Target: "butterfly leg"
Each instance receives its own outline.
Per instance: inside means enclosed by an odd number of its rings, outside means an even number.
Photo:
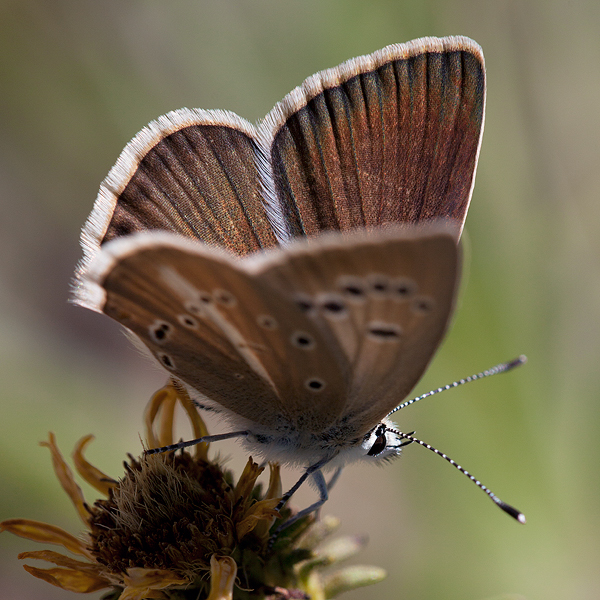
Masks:
[[[239,431],[237,432],[232,432],[224,434],[208,435],[192,440],[180,442],[157,448],[152,448],[145,451],[144,454],[148,455],[152,454],[161,453],[178,450],[201,443],[207,443],[229,439],[239,437],[245,437],[249,435],[249,431]]]
[[[327,484],[327,491],[330,492],[334,485],[335,485],[341,474],[343,467],[338,467],[335,471],[334,473]]]
[[[312,465],[310,465],[290,490],[284,494],[281,500],[275,508],[280,511],[290,498],[312,474],[319,496],[319,500],[308,507],[302,510],[279,526],[279,527],[271,536],[270,545],[274,542],[279,533],[301,518],[319,509],[328,498],[328,486],[320,469],[330,460],[328,459],[323,459]],[[337,470],[332,479],[337,478],[338,475]]]
[[[309,476],[318,471],[330,460],[328,459],[323,459],[312,465],[310,465],[290,490],[284,494],[282,498],[276,507],[276,510],[280,511],[290,498],[300,487],[306,480]]]
[[[282,524],[279,527],[272,535],[270,541],[270,546],[274,542],[277,536],[285,529],[298,520],[313,512],[318,510],[328,499],[328,487],[324,477],[320,469],[316,469],[311,473],[319,494],[319,500],[308,507],[300,511]],[[296,489],[299,487],[298,482],[292,489]],[[307,479],[303,476],[300,481],[300,483]],[[287,494],[283,497],[286,498]]]
[[[329,493],[339,478],[341,474],[343,467],[338,467],[330,479],[326,484],[327,493]],[[317,520],[320,518],[320,510],[321,506],[320,505],[316,511]]]

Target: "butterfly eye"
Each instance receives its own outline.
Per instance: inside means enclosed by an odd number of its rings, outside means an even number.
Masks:
[[[367,454],[369,456],[376,456],[383,452],[386,448],[387,444],[387,440],[385,434],[383,435],[379,435],[375,440],[373,444]]]

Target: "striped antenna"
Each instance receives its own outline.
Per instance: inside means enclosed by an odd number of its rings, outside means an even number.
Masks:
[[[449,463],[458,470],[465,475],[476,485],[492,499],[496,505],[520,523],[525,524],[526,520],[525,515],[517,509],[501,500],[488,488],[461,466],[452,459],[432,446],[415,437],[411,434],[405,433],[386,427],[386,430],[411,443],[417,443],[445,459]]]
[[[512,370],[516,367],[524,364],[528,361],[526,355],[522,355],[510,361],[502,363],[481,372],[430,391],[420,396],[411,399],[402,403],[392,410],[387,416],[388,417],[400,410],[423,399],[459,386],[468,383],[494,375]]]

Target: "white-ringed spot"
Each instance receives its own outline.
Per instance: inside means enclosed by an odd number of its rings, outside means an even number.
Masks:
[[[378,295],[382,295],[387,293],[389,289],[390,282],[388,277],[382,274],[371,274],[367,276],[367,281],[371,292]]]
[[[270,315],[259,315],[256,320],[258,325],[263,328],[267,330],[274,330],[278,328],[278,324],[276,319]]]
[[[205,309],[199,304],[195,302],[187,301],[184,306],[186,311],[193,315],[204,317],[205,315]]]
[[[312,392],[320,392],[324,389],[326,385],[325,381],[321,379],[316,377],[312,377],[304,382],[305,388]]]
[[[372,321],[367,326],[367,333],[370,338],[379,342],[396,342],[401,338],[402,330],[400,326],[396,324],[377,321]]]
[[[149,334],[153,341],[159,344],[164,343],[168,338],[172,330],[171,324],[161,320],[157,320],[152,324],[148,327]]]
[[[302,293],[294,294],[294,300],[296,304],[300,309],[303,312],[307,313],[311,311],[314,307],[314,302],[310,296]]]
[[[414,313],[423,315],[431,313],[435,307],[435,303],[433,299],[429,297],[425,296],[419,296],[414,299],[411,305],[411,309]]]
[[[170,370],[175,370],[175,366],[174,362],[170,356],[164,353],[160,353],[156,355],[163,366]]]
[[[228,291],[223,289],[214,289],[213,292],[213,296],[217,301],[219,303],[225,306],[232,307],[237,304],[237,300],[235,296]]]
[[[185,327],[191,329],[198,329],[198,322],[193,316],[182,314],[184,315],[178,315],[177,319],[178,319],[179,323]]]
[[[412,280],[408,278],[396,278],[391,284],[390,288],[394,299],[402,301],[409,299],[414,296],[417,291],[418,287],[416,283]]]
[[[322,312],[326,317],[333,318],[342,318],[348,315],[346,302],[342,295],[338,294],[320,294],[317,299],[317,301]]]
[[[311,335],[305,332],[297,331],[292,334],[291,339],[292,344],[297,348],[304,350],[310,350],[315,349],[316,345],[315,341]]]
[[[361,278],[350,276],[343,276],[338,279],[337,283],[338,287],[346,299],[356,302],[364,301],[366,296],[365,288],[363,280]]]

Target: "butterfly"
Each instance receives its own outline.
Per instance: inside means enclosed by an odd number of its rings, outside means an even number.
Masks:
[[[320,498],[295,518],[319,508],[344,465],[357,460],[377,462],[399,455],[403,445],[419,440],[394,428],[389,416],[420,379],[446,331],[455,303],[461,264],[459,241],[472,193],[483,128],[485,99],[485,70],[482,49],[468,37],[425,38],[391,46],[311,76],[279,102],[257,127],[228,111],[183,109],[164,115],[144,128],[127,146],[101,186],[96,204],[81,235],[84,255],[76,277],[75,302],[117,320],[138,337],[173,379],[182,384],[199,407],[217,412],[233,431],[210,438],[240,437],[251,451],[271,460],[304,466],[303,476],[285,496],[282,505],[309,476],[315,481]],[[477,482],[502,508],[520,520],[520,514]],[[331,482],[324,480],[324,468],[335,470]]]

